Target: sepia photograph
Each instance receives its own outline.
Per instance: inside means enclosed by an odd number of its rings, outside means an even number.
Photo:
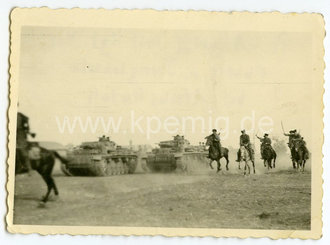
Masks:
[[[322,226],[322,176],[324,52],[323,41],[325,34],[323,17],[319,14],[297,14],[233,12],[129,10],[93,10],[71,9],[53,10],[46,8],[15,8],[11,14],[10,93],[9,121],[8,198],[7,230],[13,233],[143,235],[186,236],[301,238],[320,238]]]

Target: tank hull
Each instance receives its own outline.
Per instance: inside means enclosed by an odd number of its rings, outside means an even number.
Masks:
[[[146,164],[148,169],[153,172],[171,172],[175,170],[176,170],[177,166],[176,159],[174,154],[158,154],[154,155],[149,155],[146,160]]]
[[[63,172],[67,175],[80,176],[106,176],[128,174],[132,174],[135,172],[137,165],[137,155],[133,154],[123,154],[125,155],[117,154],[96,155],[86,154],[69,154],[68,156],[69,162]]]

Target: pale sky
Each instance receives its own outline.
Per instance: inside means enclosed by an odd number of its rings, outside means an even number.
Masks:
[[[56,117],[62,119],[66,116],[70,118],[78,116],[83,119],[87,117],[122,118],[121,132],[110,135],[112,139],[119,144],[127,145],[130,139],[137,144],[152,144],[162,140],[171,139],[173,134],[168,134],[163,129],[157,134],[151,134],[149,140],[145,133],[130,133],[131,111],[137,116],[155,116],[164,119],[170,116],[180,118],[189,116],[206,118],[227,117],[230,124],[220,124],[217,128],[226,128],[229,133],[223,144],[237,147],[242,118],[255,114],[256,123],[264,116],[271,117],[274,122],[274,127],[271,135],[282,135],[281,119],[287,131],[292,128],[297,128],[308,142],[311,137],[311,105],[316,98],[312,98],[311,91],[313,82],[317,82],[313,76],[313,40],[310,33],[294,32],[234,32],[198,30],[113,29],[89,28],[24,27],[22,31],[19,84],[19,110],[30,117],[31,129],[37,133],[37,140],[55,141],[63,144],[94,140],[103,133],[101,129],[94,133],[83,133],[78,129],[72,134],[59,132]],[[211,132],[190,132],[188,127],[185,136],[195,145]],[[141,121],[141,127],[146,126],[146,118]]]

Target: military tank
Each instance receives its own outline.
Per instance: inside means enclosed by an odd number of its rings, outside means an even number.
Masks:
[[[173,140],[163,141],[159,142],[159,148],[153,149],[152,152],[141,158],[141,162],[142,168],[147,172],[186,172],[208,168],[207,158],[207,152],[204,146],[200,144],[199,146],[192,146],[188,140],[184,139],[184,136],[176,135],[178,136],[174,136]]]
[[[80,145],[67,152],[68,165],[62,166],[62,170],[66,175],[81,176],[107,176],[112,175],[133,174],[137,166],[137,161],[138,157],[137,153],[129,149],[117,146],[115,142],[111,141],[109,137],[101,136],[98,141],[92,142],[84,142]]]

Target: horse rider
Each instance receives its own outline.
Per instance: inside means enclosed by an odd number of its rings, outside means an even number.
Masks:
[[[288,134],[286,133],[284,133],[284,136],[288,136],[289,138],[288,146],[290,150],[291,154],[291,159],[292,159],[294,154],[296,143],[300,141],[302,137],[301,136],[297,130],[295,129],[291,130],[290,130]]]
[[[258,135],[255,136],[260,140],[261,143],[260,148],[261,155],[261,159],[264,160],[263,158],[263,154],[265,147],[269,146],[274,153],[274,150],[271,145],[271,140],[268,136],[270,135],[266,133],[265,132],[263,139],[262,137],[258,137]]]
[[[253,150],[251,144],[249,135],[247,134],[246,133],[245,129],[241,130],[240,141],[240,147],[243,146],[248,150],[251,160],[253,158],[252,153],[253,155]],[[240,162],[241,153],[240,148],[237,153],[237,160],[235,161]]]
[[[220,134],[219,132],[218,134],[216,129],[213,129],[212,132],[213,133],[205,138],[210,138],[211,142],[217,147],[218,147],[220,154],[222,155],[221,145]],[[209,159],[210,157],[210,152],[211,148],[209,148]]]
[[[303,137],[298,133],[296,129],[294,131],[293,129],[293,134],[294,134],[291,141],[292,141],[292,146],[293,150],[296,150],[297,151],[299,147],[303,147],[307,153],[307,160],[309,156],[309,150],[307,148],[306,143]]]
[[[17,114],[17,121],[16,142],[16,159],[19,154],[21,161],[22,167],[30,173],[31,167],[28,154],[28,145],[27,136],[30,135],[34,138],[35,134],[30,132],[29,121],[28,117],[23,114],[19,112]]]

